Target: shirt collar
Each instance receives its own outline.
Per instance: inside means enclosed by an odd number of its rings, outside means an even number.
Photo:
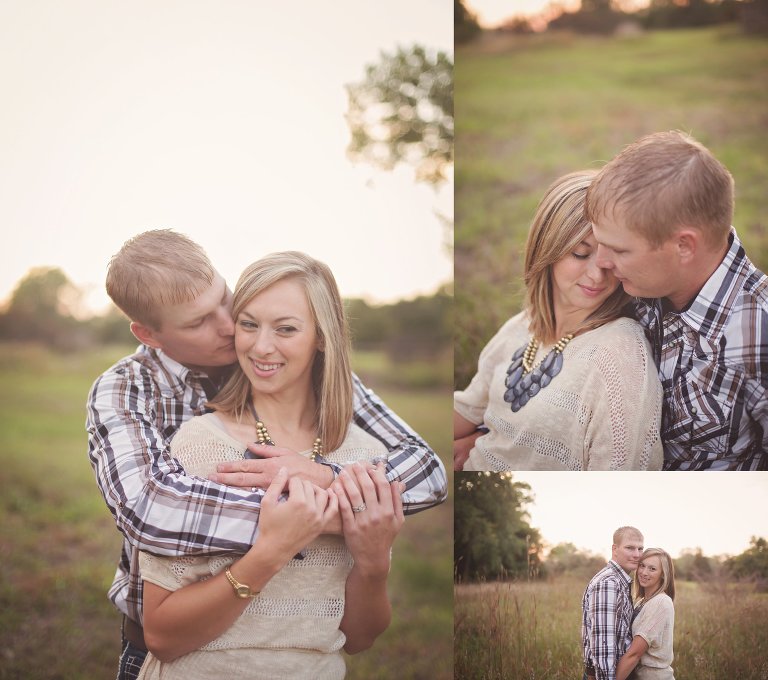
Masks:
[[[632,580],[630,576],[623,569],[618,563],[611,559],[608,564],[619,574],[624,581],[626,585],[630,585]]]
[[[198,371],[193,371],[176,361],[160,349],[153,348],[145,345],[144,352],[152,359],[165,375],[165,385],[159,384],[160,390],[168,389],[179,398],[182,398],[185,390],[185,386],[189,383],[189,378],[198,381],[200,377],[208,377]]]
[[[724,326],[722,322],[723,314],[727,314],[743,286],[744,279],[748,276],[751,264],[733,227],[732,226],[729,238],[730,244],[728,251],[720,264],[705,283],[695,298],[681,315],[682,320],[700,335],[715,343]]]

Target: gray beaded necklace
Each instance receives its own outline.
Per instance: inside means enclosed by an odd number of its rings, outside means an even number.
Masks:
[[[538,366],[533,366],[533,361],[539,346],[539,341],[532,337],[526,345],[518,349],[512,357],[505,381],[506,390],[504,396],[504,401],[509,403],[512,411],[517,412],[534,396],[543,388],[547,386],[561,371],[563,363],[563,350],[573,337],[573,334],[567,334],[559,340]]]

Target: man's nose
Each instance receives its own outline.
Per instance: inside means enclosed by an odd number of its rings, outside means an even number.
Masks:
[[[609,270],[614,268],[614,264],[610,257],[608,253],[608,249],[598,243],[595,261],[596,266],[600,268],[605,270]]]
[[[597,284],[602,282],[606,275],[606,269],[599,264],[596,258],[590,258],[587,271],[587,274],[591,281]]]
[[[218,328],[218,333],[224,337],[230,337],[234,335],[234,322],[228,309],[222,307],[219,311],[217,316]]]

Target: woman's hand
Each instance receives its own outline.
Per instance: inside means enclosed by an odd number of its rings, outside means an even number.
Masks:
[[[402,487],[400,482],[389,483],[386,478],[384,462],[373,468],[367,468],[357,462],[344,468],[330,489],[337,496],[345,542],[355,561],[356,568],[366,574],[386,576],[389,570],[390,549],[404,522],[401,497]]]
[[[289,478],[288,470],[282,467],[268,488],[262,500],[259,521],[258,550],[269,552],[287,561],[319,535],[337,512],[338,500],[327,491],[296,477]],[[287,482],[288,498],[281,497]]]

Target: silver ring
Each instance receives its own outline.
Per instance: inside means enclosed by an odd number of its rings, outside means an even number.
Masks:
[[[251,492],[255,493],[257,491],[257,487],[253,486],[255,487],[251,487]]]
[[[357,506],[353,506],[352,509],[353,513],[359,513],[367,509],[366,503],[365,505],[364,501],[361,505]]]

